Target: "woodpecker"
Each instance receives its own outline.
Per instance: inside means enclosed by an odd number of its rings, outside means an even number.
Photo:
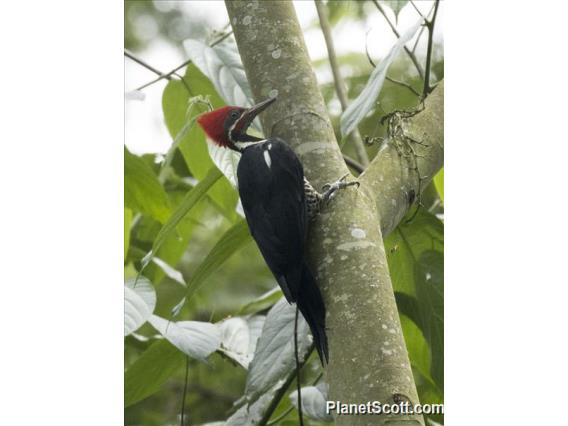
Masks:
[[[321,362],[325,365],[329,360],[328,346],[325,328],[325,308],[321,293],[306,262],[304,247],[308,230],[308,222],[316,217],[322,205],[330,200],[336,191],[359,182],[347,182],[345,176],[333,184],[325,185],[323,194],[318,193],[304,176],[302,164],[294,152],[282,139],[275,137],[263,139],[247,134],[247,130],[257,115],[270,106],[277,98],[270,98],[250,108],[226,106],[201,115],[197,121],[211,143],[239,152],[241,156],[237,169],[238,189],[246,219],[252,236],[256,242],[265,261],[273,274],[289,303],[295,303],[310,327]]]

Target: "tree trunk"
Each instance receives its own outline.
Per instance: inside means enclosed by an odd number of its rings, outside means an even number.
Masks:
[[[351,187],[339,193],[311,226],[308,247],[311,266],[322,292],[327,310],[327,321],[330,355],[330,362],[326,370],[326,380],[330,386],[329,400],[351,403],[365,403],[372,401],[391,403],[403,400],[418,403],[417,393],[398,315],[383,243],[383,235],[394,229],[408,208],[408,195],[411,190],[418,194],[418,179],[397,156],[397,151],[389,146],[380,152],[360,179],[361,187]],[[285,1],[227,1],[226,5],[241,56],[256,102],[278,94],[278,101],[262,115],[265,136],[279,136],[290,144],[302,161],[307,177],[317,189],[349,172],[335,137],[310,61],[292,3]],[[424,111],[404,121],[404,131],[411,131],[414,139],[427,138],[429,147],[419,145],[421,155],[430,152],[427,157],[420,158],[419,167],[432,176],[441,166],[443,148],[443,88],[437,88]],[[425,424],[422,416],[379,415],[371,416],[336,416],[337,425],[392,425]]]

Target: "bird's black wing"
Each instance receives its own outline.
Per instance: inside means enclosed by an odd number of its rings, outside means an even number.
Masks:
[[[292,302],[296,300],[301,279],[306,231],[306,207],[302,165],[292,150],[281,140],[274,138],[262,143],[251,146],[245,149],[241,158],[237,172],[240,196],[247,221],[252,234],[266,262],[278,281],[288,301]]]

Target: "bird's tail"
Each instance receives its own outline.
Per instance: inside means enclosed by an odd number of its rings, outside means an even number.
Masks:
[[[313,335],[315,347],[318,353],[323,366],[329,362],[328,344],[325,328],[325,307],[321,293],[309,268],[304,264],[302,268],[302,280],[296,302],[299,309],[309,326]]]

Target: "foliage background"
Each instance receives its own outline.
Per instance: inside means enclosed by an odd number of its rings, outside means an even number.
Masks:
[[[193,64],[180,71],[190,90],[180,81],[161,82],[145,90],[161,93],[160,114],[146,106],[147,133],[159,138],[168,135],[165,143],[149,146],[137,143],[136,138],[142,126],[139,112],[129,115],[129,109],[139,108],[137,101],[126,101],[127,126],[125,160],[125,279],[136,277],[147,253],[151,250],[160,230],[197,182],[205,180],[214,167],[203,145],[203,137],[195,126],[186,133],[180,133],[187,120],[188,101],[194,95],[209,95],[214,107],[223,104],[210,81]],[[179,312],[177,320],[217,322],[240,313],[252,301],[275,287],[275,282],[250,238],[243,237],[224,262],[200,275],[203,263],[221,238],[241,220],[236,211],[237,195],[225,178],[220,178],[168,236],[155,256],[168,264],[169,268],[150,262],[143,272],[158,293],[154,314],[170,319],[172,310],[182,300],[186,291],[180,280],[191,285],[196,276],[203,276],[202,284]],[[443,398],[443,342],[436,332],[443,329],[443,318],[424,315],[423,301],[427,301],[432,312],[443,313],[443,185],[439,177],[423,194],[424,207],[410,224],[403,224],[387,238],[388,258],[406,339],[422,402],[441,402]],[[186,371],[186,356],[160,336],[152,326],[147,323],[125,339],[125,424],[160,425],[178,423]],[[159,70],[168,71],[186,58],[182,41],[193,38],[210,44],[227,28],[213,26],[200,12],[204,4],[197,2],[125,1],[125,48],[143,58],[153,58],[146,53],[156,46],[167,46],[176,62],[168,64],[150,62]],[[242,396],[247,372],[216,351],[205,363],[187,357],[188,386],[185,403],[187,424],[199,424],[226,419],[234,403]],[[381,91],[378,108],[360,123],[360,134],[381,140],[385,129],[377,123],[389,111],[414,107],[419,100],[408,88],[386,81]],[[369,26],[369,16],[382,20],[372,2],[327,2],[326,7],[336,35],[352,28]],[[340,52],[339,60],[350,100],[355,99],[365,85],[373,69],[366,57],[364,39],[354,44],[354,52]],[[316,58],[312,61],[338,137],[340,109],[326,58]],[[399,55],[387,73],[421,91],[422,83],[407,55]],[[443,79],[443,47],[439,36],[434,46],[433,81]],[[303,385],[317,380],[320,370],[319,363],[314,356],[303,370]],[[141,81],[132,81],[129,71],[132,66],[143,68],[126,60],[127,91],[156,77],[148,72]],[[320,30],[318,20],[301,18],[306,35]],[[274,418],[292,407],[289,398],[284,398],[275,412]],[[366,147],[370,158],[378,151],[380,141]],[[295,413],[291,413],[279,424],[295,424]],[[390,34],[381,27],[369,35],[375,37]],[[344,144],[344,154],[356,156],[351,144]],[[248,312],[266,313],[269,305],[265,304]],[[424,51],[420,43],[416,54],[423,64]],[[406,5],[403,13],[413,15],[412,6]],[[225,11],[223,2],[214,2],[219,11]],[[167,150],[174,140],[180,150]],[[156,103],[149,95],[142,104]],[[369,38],[369,49],[372,54],[373,39]],[[404,16],[401,11],[399,22],[402,27]],[[431,8],[420,5],[425,14]],[[230,37],[223,43],[234,44]]]

